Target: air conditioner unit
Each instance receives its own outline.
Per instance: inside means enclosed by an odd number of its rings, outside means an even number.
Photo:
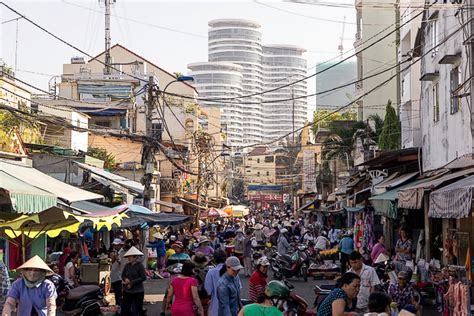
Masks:
[[[71,60],[71,64],[85,64],[85,60],[84,57],[72,57]]]

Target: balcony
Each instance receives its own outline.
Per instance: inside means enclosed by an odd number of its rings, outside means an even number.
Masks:
[[[362,32],[360,31],[355,34],[355,40],[353,44],[354,48],[357,54],[357,52],[362,48],[360,47],[363,41],[362,36]]]

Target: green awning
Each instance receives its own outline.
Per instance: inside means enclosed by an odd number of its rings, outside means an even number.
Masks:
[[[0,189],[9,196],[14,212],[19,213],[24,213],[28,214],[37,213],[56,205],[57,201],[57,196],[33,186],[14,177],[0,170]]]
[[[421,179],[419,180],[413,181],[406,184],[380,194],[373,196],[369,198],[374,208],[376,215],[380,215],[394,219],[398,217],[398,207],[397,203],[399,190],[428,181],[428,179]]]

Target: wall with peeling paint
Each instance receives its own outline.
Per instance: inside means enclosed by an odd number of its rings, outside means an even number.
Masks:
[[[432,81],[421,81],[421,122],[423,170],[428,171],[442,167],[451,161],[458,157],[471,152],[473,144],[471,130],[471,116],[467,97],[460,98],[459,110],[455,113],[451,113],[451,70],[457,66],[460,66],[460,84],[464,83],[469,77],[469,64],[467,47],[462,44],[467,37],[468,28],[466,26],[465,31],[458,31],[439,47],[437,52],[429,52],[421,61],[421,76],[428,73],[439,73],[438,77]],[[445,8],[438,7],[429,10],[425,18],[429,20],[424,27],[422,55],[427,52],[433,47],[433,29],[437,27],[438,43],[443,42],[448,36],[454,32],[468,19],[466,9],[455,17],[456,9],[449,5]],[[439,109],[439,120],[435,121],[435,110],[434,106],[435,94],[433,88],[438,83]],[[460,54],[460,58],[453,64],[438,64],[444,56]],[[469,91],[470,85],[466,84],[459,95]],[[434,26],[436,19],[438,24]]]

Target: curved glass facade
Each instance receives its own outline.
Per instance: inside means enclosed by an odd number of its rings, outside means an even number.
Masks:
[[[237,97],[242,96],[242,67],[234,64],[213,62],[205,62],[203,63],[197,63],[189,64],[190,75],[194,77],[194,84],[201,98],[208,98]],[[243,118],[243,113],[241,105],[237,103],[233,104],[201,101],[201,106],[217,106],[221,108],[221,124],[223,131],[227,133],[227,139],[228,145],[237,146],[242,145],[243,141],[243,128],[242,124]]]
[[[261,26],[254,22],[243,20],[227,19],[229,20],[215,20],[209,22],[210,29],[209,30],[208,57],[210,62],[217,61],[222,61],[231,62],[242,66],[243,70],[242,72],[243,76],[242,86],[244,95],[261,92],[263,87],[262,76],[262,44],[261,46],[262,35],[258,30]],[[256,97],[246,98],[242,105],[242,109],[245,114],[245,119],[243,122],[243,140],[244,144],[249,144],[260,143],[263,138],[263,117],[261,103],[261,96]],[[245,104],[247,103],[256,103],[254,104]]]
[[[260,25],[253,21],[238,19],[221,19],[209,21],[208,46],[208,62],[187,65],[195,79],[195,84],[200,96],[205,98],[234,97],[251,94],[257,94],[265,90],[273,89],[296,80],[303,79],[306,75],[306,61],[302,56],[305,50],[298,47],[287,45],[268,45],[262,46],[262,36],[259,30]],[[307,81],[302,81],[289,87],[243,99],[234,103],[224,103],[202,102],[203,106],[210,105],[222,107],[222,125],[227,127],[228,144],[234,146],[255,144],[274,139],[292,131],[293,127],[292,119],[294,110],[295,124],[295,129],[303,126],[307,115],[307,104],[305,98],[291,101],[264,103],[270,101],[306,96],[307,92]]]
[[[306,81],[302,81],[298,83],[264,94],[263,99],[262,111],[264,116],[264,127],[265,131],[264,140],[269,141],[276,138],[281,137],[293,131],[293,115],[294,117],[294,129],[296,130],[304,125],[307,115],[307,100],[303,97],[307,95],[307,88]],[[302,56],[305,50],[299,47],[284,45],[271,45],[267,46],[263,46],[263,89],[266,90],[274,89],[295,81],[303,79],[306,75],[307,66],[306,61]],[[278,100],[291,99],[293,97],[298,99],[286,101],[272,102]]]

